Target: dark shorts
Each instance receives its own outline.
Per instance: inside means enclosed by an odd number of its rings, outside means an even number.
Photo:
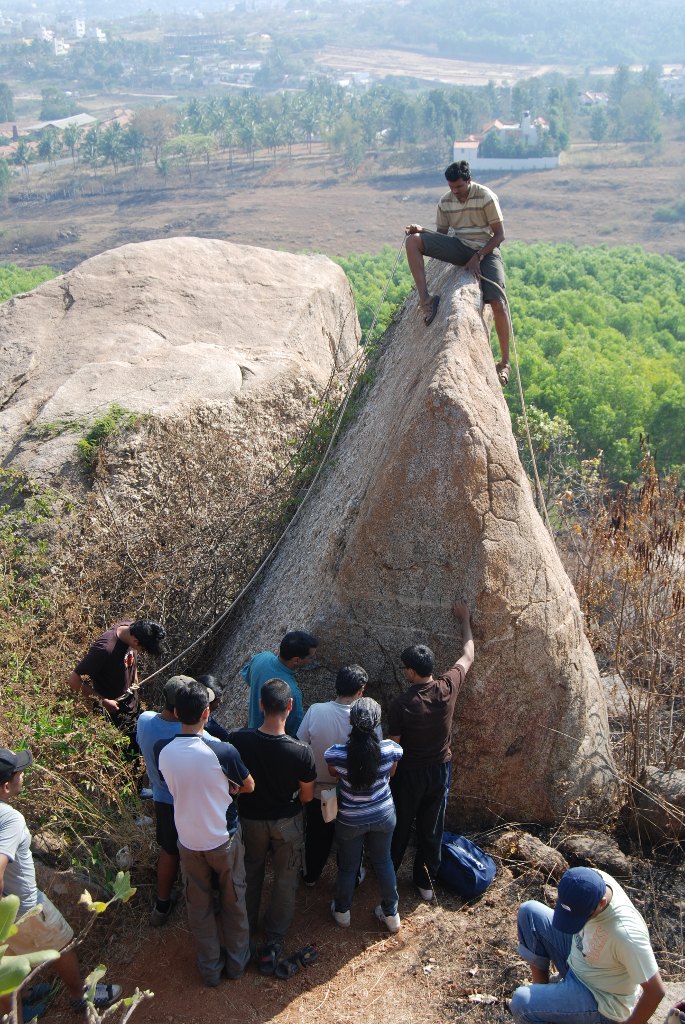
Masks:
[[[463,266],[472,258],[475,250],[455,236],[424,230],[421,234],[426,256],[459,266]],[[488,303],[498,299],[506,301],[506,296],[502,294],[506,287],[503,263],[499,247],[484,257],[480,265],[482,277],[480,283],[484,302]],[[485,277],[496,283],[492,284]]]
[[[178,856],[178,835],[175,824],[173,804],[155,801],[154,805],[156,820],[156,839],[159,846],[167,853],[173,856]]]

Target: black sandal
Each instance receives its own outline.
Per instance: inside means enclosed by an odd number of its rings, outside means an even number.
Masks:
[[[425,326],[430,326],[436,315],[440,299],[440,295],[435,295],[430,298],[430,302],[427,308],[422,305],[422,310],[424,314],[423,320]]]
[[[257,965],[259,973],[265,976],[273,976],[276,969],[280,947],[273,943],[267,943],[257,949],[256,955]]]
[[[503,388],[507,386],[509,382],[511,368],[509,362],[505,363],[499,362],[496,366],[497,375],[499,382]]]

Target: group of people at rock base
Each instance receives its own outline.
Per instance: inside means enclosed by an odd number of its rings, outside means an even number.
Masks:
[[[453,612],[462,625],[463,654],[448,672],[434,677],[431,651],[423,645],[408,647],[399,655],[408,688],[387,708],[388,737],[382,739],[380,705],[364,696],[368,676],[360,665],[344,665],[337,673],[333,699],[311,705],[305,714],[296,672],[315,656],[318,640],[302,630],[286,634],[277,651],[256,654],[241,671],[249,689],[249,726],[230,732],[211,718],[221,688],[213,677],[173,676],[165,685],[162,711],[144,711],[137,720],[137,736],[152,785],[160,856],[152,924],[163,925],[172,914],[172,889],[180,863],[199,973],[209,987],[240,978],[253,957],[260,972],[284,978],[317,958],[315,945],[283,955],[300,883],[317,885],[335,839],[338,871],[330,911],[337,926],[352,924],[354,891],[363,873],[362,854],[373,869],[381,900],[374,910],[380,925],[393,933],[401,928],[396,873],[405,855],[412,823],[417,829],[412,878],[420,897],[430,903],[439,863],[451,757],[450,738],[456,697],[474,658],[469,611],[457,601]],[[530,966],[533,983],[516,989],[508,1006],[519,1024],[646,1024],[665,993],[644,921],[618,882],[607,873],[590,868],[571,868],[560,880],[555,911],[534,901],[523,904],[518,913],[519,953]],[[55,965],[77,1008],[83,1010],[82,982],[69,925],[36,887],[29,835],[23,816],[12,804],[19,796],[30,751],[0,751],[0,890],[20,896],[22,913],[42,904],[42,913],[28,918],[10,940],[10,952],[50,947],[64,951]],[[127,680],[135,678],[137,645],[127,646],[129,636],[143,648],[161,645],[165,632],[159,624],[139,620],[114,626],[95,642],[89,654],[109,648],[104,676],[98,675],[106,661],[97,654],[83,694],[100,696],[101,678],[113,679],[117,660]],[[335,821],[324,821],[321,795],[333,782],[338,785],[338,812]],[[96,998],[102,1006],[121,995],[119,985],[101,986]],[[274,879],[266,905],[262,908],[265,865],[271,859]],[[551,962],[559,975],[550,979]]]
[[[463,654],[444,676],[433,677],[433,653],[422,644],[406,648],[400,657],[409,687],[388,709],[389,737],[382,738],[380,705],[364,695],[369,676],[360,665],[344,665],[337,671],[333,699],[311,705],[306,712],[296,672],[314,658],[319,641],[306,631],[291,631],[282,638],[277,653],[266,651],[254,655],[241,671],[248,688],[248,726],[218,736],[207,728],[219,683],[212,677],[173,676],[164,686],[164,709],[144,712],[138,718],[137,741],[147,766],[154,802],[159,856],[156,900],[151,917],[153,925],[163,925],[172,912],[172,892],[179,861],[183,877],[189,922],[195,940],[199,973],[209,987],[240,976],[253,956],[261,973],[286,976],[303,963],[312,963],[317,951],[309,946],[288,957],[283,955],[300,883],[316,885],[335,841],[338,871],[330,912],[338,926],[350,926],[354,889],[363,876],[364,849],[380,890],[376,918],[392,933],[400,929],[396,873],[405,854],[413,821],[418,832],[413,879],[423,899],[433,900],[433,880],[439,867],[450,760],[450,737],[457,694],[474,657],[469,611],[463,602],[456,602],[453,610],[463,629]],[[337,818],[324,821],[321,794],[337,783]],[[266,865],[270,860],[274,878],[267,900],[262,900]]]

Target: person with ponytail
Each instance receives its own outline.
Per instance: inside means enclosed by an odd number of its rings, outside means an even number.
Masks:
[[[393,740],[379,740],[377,733],[381,716],[381,709],[377,702],[362,696],[352,704],[350,711],[351,730],[347,743],[330,746],[324,754],[331,776],[339,780],[338,813],[336,824],[336,840],[338,855],[338,871],[334,901],[330,904],[332,915],[338,926],[349,927],[351,918],[350,911],[358,869],[365,841],[368,853],[381,889],[381,902],[374,910],[375,916],[393,933],[400,929],[396,876],[390,854],[391,842],[395,824],[395,809],[388,782],[402,756],[402,748]]]

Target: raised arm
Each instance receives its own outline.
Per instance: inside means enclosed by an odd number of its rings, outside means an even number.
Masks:
[[[458,660],[456,664],[462,667],[465,676],[469,670],[474,660],[474,645],[471,628],[470,613],[468,607],[464,601],[456,600],[453,606],[453,614],[461,623],[462,628],[463,646],[462,656]]]

